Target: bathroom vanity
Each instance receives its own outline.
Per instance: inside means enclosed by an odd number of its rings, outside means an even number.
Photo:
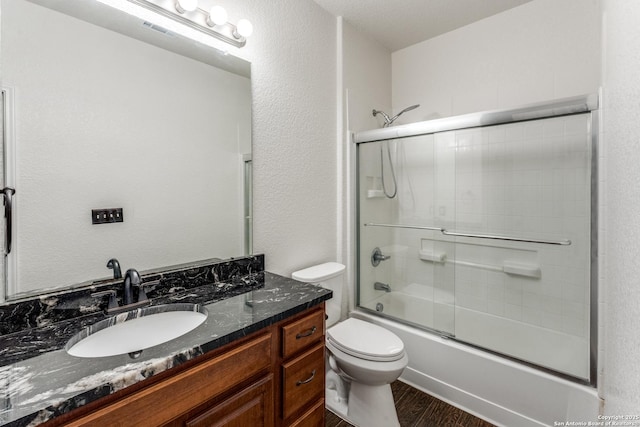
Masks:
[[[274,415],[278,421],[275,425],[292,426],[322,426],[324,419],[324,342],[323,338],[324,306],[320,305],[260,331],[193,360],[140,384],[141,390],[134,387],[95,402],[51,421],[50,425],[90,426],[97,425],[210,426],[214,425],[269,426],[274,425]]]
[[[79,358],[68,355],[63,346],[78,329],[79,319],[70,319],[1,336],[3,349],[14,340],[38,336],[38,329],[55,328],[57,337],[37,356],[5,363],[9,359],[20,359],[18,355],[2,350],[3,365],[0,369],[0,391],[5,403],[0,409],[2,425],[20,426],[44,424],[49,426],[134,425],[209,426],[213,425],[320,426],[324,424],[324,301],[331,298],[331,291],[262,271],[232,265],[227,268],[230,276],[213,282],[167,294],[159,285],[156,298],[149,292],[153,303],[188,302],[202,304],[208,312],[207,320],[192,331],[169,342],[146,349],[137,354],[92,358]],[[212,302],[205,301],[221,289],[227,288],[227,297],[218,294]],[[106,316],[95,313],[95,321]],[[168,274],[165,281],[174,283]],[[177,272],[184,277],[192,273]],[[259,255],[258,264],[264,264]]]

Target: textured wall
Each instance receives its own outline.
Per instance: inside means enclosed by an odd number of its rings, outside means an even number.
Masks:
[[[640,152],[638,142],[640,138],[640,82],[638,78],[640,71],[640,4],[635,0],[604,0],[604,53],[603,57],[604,115],[604,137],[606,141],[606,205],[611,208],[606,210],[605,226],[606,232],[605,250],[607,267],[605,273],[606,279],[605,338],[605,413],[611,415],[640,415],[640,364],[637,357],[640,346],[640,321],[637,314],[640,303],[640,264],[637,259],[640,248],[640,168]]]
[[[266,254],[266,267],[271,271],[285,275],[316,262],[336,261],[336,179],[337,173],[336,150],[336,19],[310,0],[278,0],[272,1],[227,0],[212,2],[227,8],[232,23],[245,16],[254,24],[254,33],[244,49],[231,51],[252,62],[254,190],[254,252]]]
[[[420,103],[421,108],[405,115],[397,123],[402,123],[520,105],[597,91],[600,84],[600,0],[536,0],[443,35],[393,53],[393,109],[398,111],[409,105]]]

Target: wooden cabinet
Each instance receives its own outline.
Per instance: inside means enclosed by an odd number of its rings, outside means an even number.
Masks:
[[[291,423],[289,427],[296,427],[319,426],[325,426],[325,402],[324,398],[319,401],[300,417]]]
[[[316,310],[296,320],[286,323],[282,328],[282,358],[288,358],[315,343],[319,342],[324,337],[324,310]]]
[[[324,345],[318,344],[312,349],[292,360],[287,362],[282,365],[283,382],[283,418],[288,418],[310,403],[315,402],[321,397],[324,390]]]
[[[248,427],[291,427],[324,427],[324,303],[205,355],[99,400],[95,401],[48,422],[47,426],[132,426],[199,427],[203,426]]]
[[[183,423],[178,424],[187,427],[237,427],[260,426],[268,426],[273,425],[273,375],[268,375],[267,377],[224,400],[194,417],[188,419]]]
[[[283,426],[302,426],[317,427],[324,426],[325,356],[324,331],[324,310],[315,310],[285,324],[281,328],[282,343],[281,352],[282,397],[281,404],[281,421]],[[322,406],[322,411],[317,410],[318,406]]]
[[[72,427],[105,425],[122,426],[156,426],[165,425],[216,396],[221,395],[261,373],[269,372],[271,365],[271,347],[272,333],[266,333],[232,349],[219,356],[201,363],[193,367],[127,396],[69,423]]]

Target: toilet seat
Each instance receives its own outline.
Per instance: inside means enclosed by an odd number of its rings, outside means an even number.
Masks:
[[[404,356],[404,345],[401,339],[393,333],[377,325],[353,318],[341,322],[327,330],[327,340],[336,348],[345,353],[358,358],[371,361],[387,362],[399,360]]]

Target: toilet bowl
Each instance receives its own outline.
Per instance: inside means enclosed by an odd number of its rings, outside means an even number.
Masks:
[[[395,427],[399,424],[390,384],[398,378],[407,365],[408,361],[403,342],[392,332],[381,327],[352,317],[339,323],[341,302],[341,277],[345,269],[344,265],[333,262],[329,262],[292,273],[292,278],[303,282],[315,284],[333,290],[333,298],[326,302],[327,317],[326,328],[327,367],[326,372],[326,405],[328,409],[355,425],[361,427]]]

